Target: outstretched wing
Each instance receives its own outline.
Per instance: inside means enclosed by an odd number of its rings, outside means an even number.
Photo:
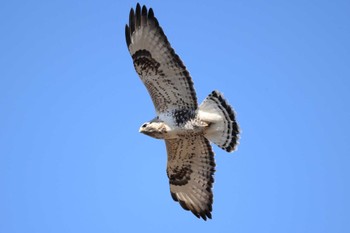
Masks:
[[[214,153],[208,140],[203,135],[192,135],[175,139],[165,140],[168,155],[167,174],[169,179],[171,195],[174,200],[179,202],[182,207],[186,210],[190,210],[193,214],[199,218],[201,217],[205,220],[211,218],[212,204],[213,202],[212,185],[214,181],[213,176],[215,169]]]
[[[132,57],[135,68],[141,79],[145,85],[151,97],[156,110],[158,114],[164,112],[181,109],[193,110],[197,109],[197,100],[196,95],[191,78],[186,68],[178,56],[172,48],[157,20],[151,7],[148,12],[146,6],[141,7],[137,4],[135,13],[132,8],[129,16],[129,25],[126,25],[125,30],[127,46]]]

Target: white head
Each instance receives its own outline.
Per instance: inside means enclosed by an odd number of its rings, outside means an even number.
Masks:
[[[154,138],[159,139],[164,139],[165,135],[167,132],[167,128],[165,123],[161,121],[157,120],[153,121],[153,120],[145,123],[140,127],[139,132]]]

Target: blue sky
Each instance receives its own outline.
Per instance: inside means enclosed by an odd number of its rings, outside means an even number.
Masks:
[[[214,89],[220,90],[234,107],[242,130],[240,145],[237,152],[229,154],[215,147],[217,170],[215,174],[213,220],[205,222],[185,211],[171,199],[166,174],[166,155],[164,142],[139,134],[138,129],[141,124],[155,116],[153,105],[144,87],[135,72],[125,43],[124,32],[130,8],[137,4],[132,1],[10,1],[1,3],[0,14],[1,41],[0,49],[0,232],[13,233],[90,232],[236,232],[350,232],[350,194],[349,182],[350,82],[350,1],[204,1],[198,2],[182,1],[145,1],[140,3],[152,7],[169,40],[186,65],[194,81],[200,102]]]

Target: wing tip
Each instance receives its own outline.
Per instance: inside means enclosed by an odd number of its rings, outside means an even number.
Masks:
[[[144,5],[141,7],[140,3],[137,3],[135,8],[131,8],[130,10],[129,17],[129,23],[126,28],[128,28],[128,32],[127,30],[125,31],[129,33],[127,34],[126,35],[127,45],[129,46],[131,42],[131,38],[133,33],[139,28],[143,26],[150,25],[158,27],[159,25],[158,21],[154,15],[154,12],[152,8],[146,9],[148,8]]]
[[[176,194],[177,193],[170,192],[171,194],[172,199],[177,202],[179,202],[180,205],[184,210],[189,211],[199,219],[201,219],[201,218],[205,221],[207,221],[207,219],[212,219],[212,213],[211,215],[212,210],[213,198],[211,195],[208,205],[207,203],[207,208],[206,208],[203,210],[197,211],[193,206],[189,205],[184,201],[178,198]]]
[[[205,221],[209,220],[207,219],[212,219],[212,215],[210,211],[208,210],[199,212],[195,212],[191,210],[191,211],[196,217],[200,219],[201,218]]]
[[[146,19],[153,20],[157,21],[157,20],[154,15],[154,12],[152,8],[147,9],[146,5],[142,5],[142,8],[141,6],[138,2],[134,11],[134,8],[131,8],[129,15],[129,26],[132,30],[131,31],[132,34],[136,28],[142,25],[148,24]]]

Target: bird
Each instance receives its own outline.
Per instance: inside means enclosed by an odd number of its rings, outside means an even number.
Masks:
[[[157,116],[141,125],[139,132],[151,137],[165,141],[167,154],[167,166],[166,171],[169,181],[171,197],[180,204],[183,209],[190,211],[198,218],[205,220],[212,218],[213,194],[212,190],[214,179],[215,165],[214,154],[211,143],[215,144],[227,152],[233,152],[238,144],[240,130],[236,118],[236,114],[231,106],[219,91],[215,90],[210,93],[199,106],[192,79],[183,62],[171,46],[163,30],[154,14],[153,9],[137,3],[135,10],[131,8],[129,15],[129,21],[125,28],[126,44],[131,56],[135,70],[144,84],[152,100]]]

